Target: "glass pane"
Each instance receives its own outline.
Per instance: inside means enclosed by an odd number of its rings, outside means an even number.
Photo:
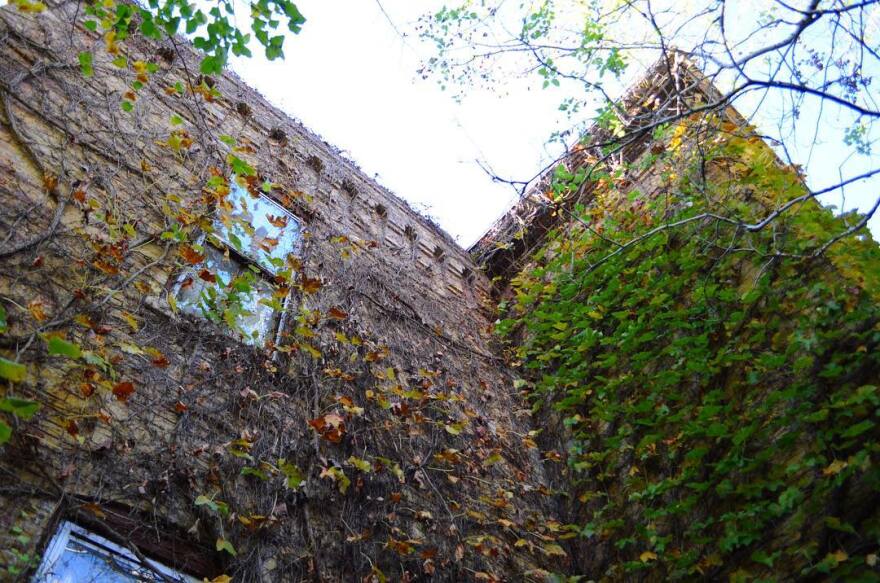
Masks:
[[[146,567],[130,552],[107,540],[75,526],[68,526],[66,522],[64,527],[57,533],[53,543],[57,540],[64,545],[52,559],[51,564],[42,566],[34,580],[37,583],[127,583],[164,581],[154,571]],[[161,569],[166,579],[176,581],[193,581],[188,577],[177,573],[166,567],[156,564],[156,568]]]
[[[293,253],[300,235],[300,222],[282,207],[264,196],[253,197],[248,191],[237,184],[233,178],[230,182],[230,193],[226,201],[218,210],[218,215],[214,224],[216,235],[238,252],[252,259],[273,274],[283,268],[288,254]]]
[[[37,579],[41,583],[73,583],[97,581],[105,581],[109,583],[125,583],[139,581],[136,577],[127,573],[126,564],[116,564],[111,557],[101,555],[71,539],[59,559],[48,571],[44,576]]]
[[[262,344],[273,329],[275,309],[267,303],[272,301],[273,291],[271,286],[259,275],[233,257],[227,258],[222,251],[210,245],[205,245],[205,263],[186,272],[178,290],[177,301],[181,311],[199,316],[228,327],[242,335],[251,344]]]

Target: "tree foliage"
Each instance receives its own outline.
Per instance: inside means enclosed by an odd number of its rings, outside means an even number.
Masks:
[[[789,163],[806,165],[819,141],[836,143],[850,155],[815,163],[826,198],[878,175],[877,163],[869,155],[878,136],[876,125],[880,112],[871,84],[880,70],[876,23],[880,9],[877,1],[812,0],[808,2],[677,2],[652,0],[569,2],[546,0],[531,2],[464,1],[423,16],[416,30],[434,49],[419,71],[461,98],[476,88],[518,90],[538,86],[558,96],[563,125],[549,136],[565,150],[548,168],[567,157],[572,148],[588,140],[593,123],[619,125],[615,138],[617,150],[670,120],[642,108],[635,113],[622,108],[619,93],[653,62],[672,62],[675,54],[684,53],[720,91],[712,99],[676,116],[722,110],[732,104],[776,140],[777,152]],[[536,177],[492,176],[526,190]],[[876,211],[880,198],[868,190],[863,208],[870,218]],[[667,97],[670,101],[695,89],[681,84]],[[794,156],[784,142],[804,149]],[[832,163],[842,165],[837,173],[827,167]]]

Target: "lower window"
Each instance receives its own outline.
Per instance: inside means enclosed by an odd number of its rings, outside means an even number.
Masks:
[[[42,561],[32,582],[37,583],[118,583],[172,581],[183,583],[197,583],[198,580],[151,560],[146,565],[141,561],[128,549],[68,521],[63,521],[48,545]]]

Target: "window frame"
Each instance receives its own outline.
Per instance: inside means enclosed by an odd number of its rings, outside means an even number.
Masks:
[[[48,583],[52,582],[53,569],[63,556],[70,541],[74,540],[82,546],[87,547],[91,553],[121,561],[132,568],[145,569],[159,574],[167,579],[181,583],[200,583],[196,578],[148,557],[143,562],[129,549],[113,541],[68,520],[63,520],[55,531],[47,545],[39,566],[32,579],[33,583]],[[161,581],[161,577],[156,580]]]
[[[258,260],[237,249],[235,245],[219,234],[216,230],[210,234],[202,232],[194,242],[206,249],[210,248],[217,251],[224,256],[228,254],[229,260],[243,271],[256,269],[256,275],[271,286],[272,280],[277,275]],[[275,313],[263,336],[255,337],[224,327],[226,333],[252,346],[261,347],[271,338],[276,344],[280,338],[284,321],[283,315],[289,307],[292,295],[288,293],[282,301],[281,310]],[[268,193],[260,192],[257,197],[298,223],[298,234],[288,255],[296,253],[302,249],[303,235],[305,231],[305,221],[297,214],[283,205]],[[172,287],[171,292],[176,300],[180,299],[184,283],[188,276],[198,277],[197,266],[185,266],[178,275]],[[200,292],[198,302],[191,305],[195,308],[184,312],[209,322],[200,307],[202,301]],[[239,184],[233,175],[229,180],[230,192],[237,188],[243,190],[244,196],[251,197],[247,188]],[[214,208],[212,222],[216,226],[219,209]]]

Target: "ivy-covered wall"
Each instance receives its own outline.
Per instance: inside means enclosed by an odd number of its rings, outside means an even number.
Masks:
[[[866,229],[832,243],[834,235],[859,222],[853,214],[836,217],[809,197],[797,168],[785,166],[744,121],[731,110],[724,115],[695,114],[655,128],[648,141],[615,157],[612,148],[587,148],[576,163],[560,166],[541,193],[543,213],[556,217],[506,291],[497,330],[509,343],[511,359],[520,366],[520,384],[545,426],[540,445],[559,450],[554,484],[567,498],[566,530],[576,564],[570,572],[595,580],[877,580],[880,545],[880,250]]]
[[[186,573],[219,581],[485,580],[536,578],[561,557],[548,489],[511,374],[494,351],[486,282],[464,250],[301,126],[278,111],[232,75],[199,76],[199,56],[180,38],[158,43],[139,37],[129,4],[48,2],[0,7],[0,470],[0,580],[25,580],[33,573],[59,521],[70,520]],[[245,342],[247,311],[271,310],[278,333]],[[292,253],[275,256],[281,239],[272,229],[293,228],[288,212],[302,222]],[[210,301],[187,315],[180,289],[206,289]],[[243,259],[254,250],[273,253],[269,268]],[[269,199],[285,211],[255,218]],[[219,267],[222,261],[244,265],[238,274]],[[246,235],[248,245],[228,235],[235,228]],[[119,14],[131,29],[115,27]]]

